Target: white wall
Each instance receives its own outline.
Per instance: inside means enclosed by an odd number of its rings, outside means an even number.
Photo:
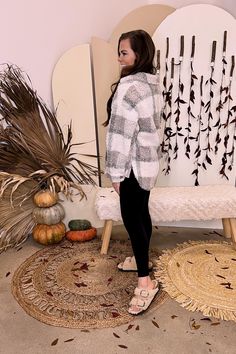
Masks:
[[[131,0],[127,1],[115,0],[101,0],[97,1],[91,0],[42,0],[38,1],[34,0],[0,0],[0,30],[1,36],[0,49],[0,64],[8,62],[19,66],[28,73],[32,80],[35,89],[37,90],[41,97],[51,104],[51,77],[54,66],[64,52],[74,46],[90,42],[91,36],[97,36],[107,40],[118,22],[129,12],[135,8],[147,4],[147,0]]]
[[[42,0],[38,1],[34,0],[0,0],[0,28],[1,38],[0,63],[11,63],[16,64],[28,73],[32,80],[34,87],[47,103],[51,104],[51,78],[53,69],[56,63],[63,53],[74,46],[90,42],[91,36],[96,36],[107,40],[115,27],[124,16],[134,9],[141,6],[154,3],[169,5],[177,8],[195,3],[203,3],[203,1],[166,0],[166,1],[131,0],[127,1],[123,0]],[[220,6],[236,17],[236,7],[235,0],[230,1],[204,1],[204,3]],[[87,217],[87,213],[91,213],[91,206],[82,203],[80,209],[85,212],[84,217]],[[75,210],[76,215],[68,215],[68,219],[71,217],[77,217],[77,210]],[[97,217],[89,214],[88,218],[92,219]],[[92,196],[89,200],[93,200]]]
[[[147,3],[150,4],[162,4],[172,6],[175,8],[179,8],[185,6],[193,4],[209,4],[217,6],[222,8],[227,11],[236,18],[236,1],[234,0],[210,0],[206,1],[202,0],[203,1],[185,0],[148,0]]]

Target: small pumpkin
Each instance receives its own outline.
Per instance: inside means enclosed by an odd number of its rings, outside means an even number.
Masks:
[[[70,220],[68,224],[69,229],[74,231],[77,230],[86,230],[91,228],[92,226],[90,222],[91,221],[89,221],[85,219],[73,219],[75,220]]]
[[[50,207],[54,205],[58,202],[58,194],[53,192],[48,189],[44,190],[41,190],[34,195],[33,200],[36,205],[41,208]]]
[[[86,230],[71,230],[66,232],[66,238],[71,241],[87,241],[92,240],[95,236],[96,238],[97,232],[96,228],[92,228],[94,227],[91,228]]]
[[[33,211],[33,217],[34,221],[38,224],[43,224],[52,225],[61,222],[65,215],[65,212],[63,206],[59,203],[56,204],[50,207],[44,208],[36,207]]]
[[[37,224],[33,229],[32,234],[35,241],[41,244],[45,245],[52,244],[60,242],[65,235],[66,229],[65,225],[63,222],[53,225]]]

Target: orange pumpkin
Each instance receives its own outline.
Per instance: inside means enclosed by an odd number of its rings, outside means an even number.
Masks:
[[[52,244],[60,242],[65,235],[66,229],[64,223],[60,222],[60,223],[52,225],[40,224],[35,225],[32,232],[33,237],[35,241],[41,244],[48,245],[48,244]]]
[[[58,202],[58,194],[53,192],[48,189],[44,190],[41,190],[35,194],[33,199],[35,204],[39,207],[43,208],[48,207],[50,207],[54,205]]]
[[[97,232],[96,228],[92,228],[85,230],[74,230],[76,231],[71,230],[66,232],[66,238],[71,241],[88,241],[92,239],[97,236]]]

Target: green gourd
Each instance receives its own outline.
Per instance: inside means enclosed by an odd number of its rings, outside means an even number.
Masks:
[[[91,228],[92,226],[90,222],[91,221],[89,221],[85,219],[76,219],[69,221],[68,225],[70,229],[70,230],[74,231],[81,230],[86,230]]]

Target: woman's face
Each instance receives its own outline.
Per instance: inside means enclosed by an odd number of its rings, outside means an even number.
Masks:
[[[132,66],[133,66],[135,62],[136,56],[135,52],[133,51],[130,45],[130,41],[129,39],[125,39],[120,41],[119,50],[119,55],[118,60],[121,66],[121,67]]]

